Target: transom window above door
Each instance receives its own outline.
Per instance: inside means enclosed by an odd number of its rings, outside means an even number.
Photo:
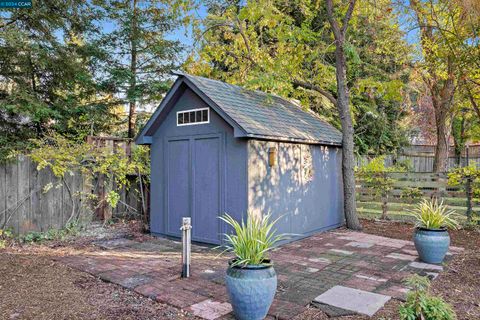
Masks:
[[[201,108],[197,109],[193,109],[182,111],[177,112],[177,126],[192,125],[209,123],[209,108]]]

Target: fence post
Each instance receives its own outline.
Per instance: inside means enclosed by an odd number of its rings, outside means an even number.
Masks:
[[[472,178],[470,177],[468,177],[466,181],[466,190],[467,204],[466,202],[467,208],[466,214],[467,216],[467,221],[470,222],[472,221],[472,201],[473,193],[471,185],[472,185]]]

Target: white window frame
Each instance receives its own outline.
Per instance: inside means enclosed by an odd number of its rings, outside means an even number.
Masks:
[[[206,108],[199,108],[186,110],[178,111],[176,113],[176,120],[177,126],[186,126],[193,125],[206,124],[210,123],[210,108],[208,107]],[[207,121],[205,121],[186,123],[180,124],[178,121],[179,117],[178,117],[180,113],[186,113],[200,111],[205,111],[203,110],[207,110]]]

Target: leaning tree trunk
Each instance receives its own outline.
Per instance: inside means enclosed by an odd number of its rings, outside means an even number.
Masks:
[[[361,230],[361,225],[357,215],[355,193],[355,180],[354,169],[355,165],[354,148],[354,131],[351,113],[350,112],[350,104],[349,91],[347,85],[346,68],[347,66],[344,48],[345,42],[345,37],[349,22],[352,16],[356,0],[350,0],[347,11],[342,20],[342,25],[336,20],[334,10],[333,0],[326,0],[327,15],[335,40],[336,79],[337,81],[337,101],[336,105],[341,121],[343,142],[342,143],[343,148],[342,155],[342,167],[344,198],[344,211],[347,228],[357,230]]]
[[[344,209],[347,227],[351,229],[358,230],[362,229],[358,218],[356,209],[355,188],[355,179],[354,170],[355,166],[354,145],[354,131],[352,119],[349,106],[349,91],[346,82],[346,62],[344,50],[344,38],[338,39],[335,52],[336,61],[337,97],[337,106],[341,121],[343,142],[342,161],[344,192]]]

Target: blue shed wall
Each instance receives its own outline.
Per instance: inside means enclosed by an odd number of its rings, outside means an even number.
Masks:
[[[247,141],[233,137],[233,128],[224,121],[220,116],[210,109],[210,123],[184,126],[176,126],[176,111],[208,107],[208,105],[192,91],[186,88],[182,95],[175,101],[173,106],[152,137],[151,154],[151,204],[150,227],[152,233],[175,235],[167,229],[174,230],[175,224],[180,228],[180,221],[168,221],[167,212],[168,200],[175,196],[166,197],[167,183],[175,183],[174,187],[192,189],[192,183],[188,183],[183,177],[168,177],[168,170],[184,165],[183,162],[187,161],[189,166],[194,164],[196,158],[193,154],[189,159],[185,159],[187,151],[183,150],[180,143],[176,146],[172,141],[190,140],[190,145],[194,146],[196,139],[200,139],[212,137],[218,137],[221,142],[221,147],[219,151],[219,159],[221,186],[221,206],[219,214],[226,212],[239,219],[247,210]],[[208,192],[201,193],[203,185],[196,185],[197,193],[201,199],[188,200],[182,204],[180,199],[175,200],[181,207],[181,212],[192,212],[195,201],[210,201]],[[205,168],[205,172],[197,169],[198,180],[216,172],[206,172],[213,169],[210,162],[203,160],[204,162],[200,168]],[[193,228],[197,228],[197,235],[201,238],[201,230],[212,230],[211,225],[205,225],[205,221],[197,221]],[[200,148],[196,149],[195,154],[204,155],[204,159],[208,159],[209,145],[205,144]],[[168,153],[178,152],[178,162],[168,160]],[[224,232],[224,227],[220,220],[215,218],[220,225],[219,233]],[[205,238],[205,242],[211,242]]]
[[[249,210],[259,215],[271,212],[274,218],[282,217],[277,224],[277,231],[283,233],[290,233],[305,236],[320,231],[335,228],[344,223],[341,154],[341,148],[323,146],[255,140],[249,140],[248,147],[248,202]],[[268,163],[268,149],[274,146],[277,150],[277,163],[272,168]]]

